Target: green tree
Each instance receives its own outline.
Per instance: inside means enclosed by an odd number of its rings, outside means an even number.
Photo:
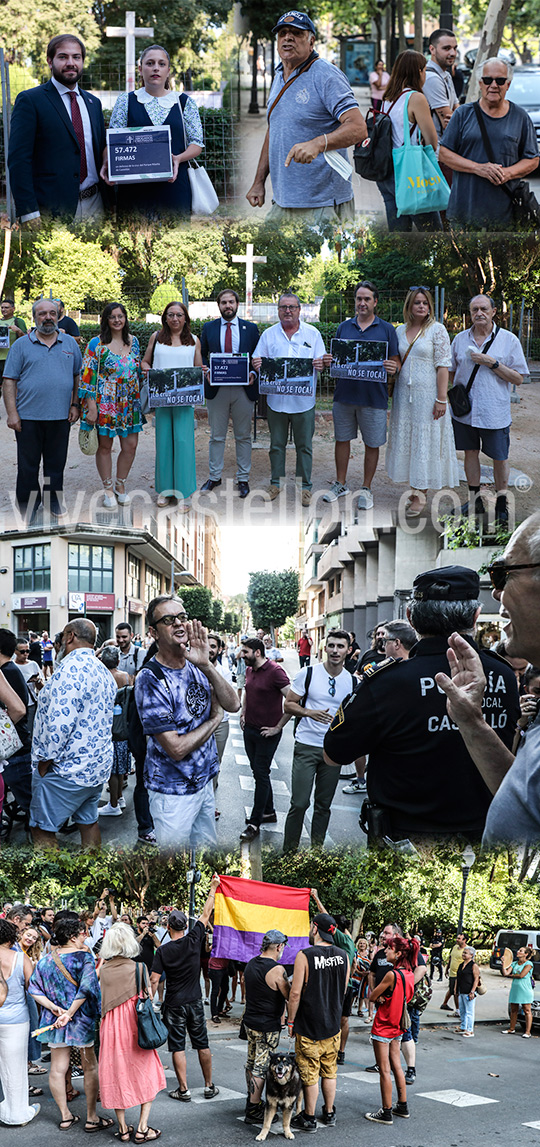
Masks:
[[[38,5],[31,0],[4,0],[1,8],[0,27],[0,46],[4,48],[8,62],[26,65],[31,61],[33,71],[38,77],[48,78],[49,72],[46,60],[46,48],[49,40],[61,30],[76,33],[85,43],[89,59],[99,42],[99,31],[91,9],[75,0],[62,0],[61,11],[57,0],[41,0]]]
[[[181,594],[189,619],[197,619],[206,627],[213,628],[213,608],[214,604],[210,590],[206,587],[200,586],[191,586],[187,587],[182,587]]]
[[[37,297],[41,293],[62,298],[67,308],[79,308],[85,310],[95,310],[103,301],[121,297],[122,276],[118,264],[112,255],[103,250],[96,239],[75,235],[65,227],[55,227],[36,241],[31,250],[32,265],[31,270],[32,294]],[[28,267],[24,273],[28,275]]]
[[[150,268],[155,284],[172,284],[179,290],[183,275],[190,297],[197,299],[212,298],[215,284],[226,272],[227,260],[222,241],[222,229],[212,221],[194,223],[190,229],[180,226],[169,229],[159,229],[155,234],[151,252]]]
[[[139,0],[136,12],[136,22],[139,27],[154,27],[154,39],[137,38],[138,51],[153,44],[161,44],[169,50],[173,67],[183,69],[197,64],[207,70],[210,62],[207,57],[202,60],[198,57],[212,45],[215,30],[226,19],[232,5],[230,0],[162,0],[157,5],[151,0]],[[110,1],[94,0],[92,10],[101,38],[101,42],[95,56],[95,66],[103,71],[105,77],[109,72],[124,74],[125,60],[124,39],[106,38],[105,30],[107,26],[124,26],[125,16],[132,0],[114,0]]]
[[[212,616],[211,625],[213,630],[219,633],[222,627],[224,627],[224,622],[223,603],[218,600],[213,600],[212,605]]]
[[[247,598],[251,611],[254,624],[257,628],[272,629],[276,626],[281,626],[289,616],[296,612],[298,605],[299,584],[297,571],[290,569],[278,572],[264,571],[250,573]]]

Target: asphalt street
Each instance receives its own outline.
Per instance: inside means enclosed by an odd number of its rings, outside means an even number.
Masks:
[[[394,1119],[393,1126],[384,1128],[364,1121],[364,1113],[380,1107],[379,1078],[364,1071],[374,1060],[367,1027],[354,1017],[344,1065],[339,1068],[336,1102],[337,1128],[327,1128],[319,1122],[317,1130],[320,1142],[348,1147],[376,1147],[383,1142],[389,1147],[461,1147],[462,1143],[482,1147],[518,1141],[522,1147],[540,1143],[540,1093],[536,1085],[539,1043],[536,1035],[526,1041],[519,1036],[511,1038],[500,1035],[505,1022],[476,1022],[474,1044],[453,1033],[453,1020],[434,1027],[429,1021],[421,1027],[417,1058],[417,1082],[408,1088],[410,1120]],[[229,1032],[210,1032],[214,1080],[221,1092],[213,1101],[203,1100],[202,1081],[196,1054],[188,1050],[188,1081],[193,1101],[180,1105],[161,1092],[151,1110],[150,1125],[162,1129],[162,1142],[230,1147],[253,1142],[259,1128],[243,1124],[245,1046],[228,1024]],[[46,1146],[58,1143],[58,1113],[44,1077],[32,1077],[45,1088],[39,1120],[24,1129],[1,1128],[1,1141],[8,1146],[39,1142]],[[161,1049],[168,1091],[176,1086],[170,1055]],[[69,1142],[82,1144],[83,1130],[80,1126],[69,1131]],[[72,1104],[72,1112],[84,1115],[84,1101],[81,1097]],[[112,1140],[112,1131],[101,1134],[100,1143]],[[236,1003],[233,1022],[238,1022],[241,1009]],[[281,1135],[281,1124],[274,1125],[272,1135]],[[135,1110],[128,1113],[128,1122],[134,1123]],[[289,1040],[283,1035],[281,1045],[288,1048]],[[297,1132],[296,1138],[302,1140],[304,1133]]]
[[[239,836],[245,826],[245,817],[251,810],[254,782],[244,746],[238,713],[230,717],[230,729],[221,768],[216,803],[221,814],[217,822],[218,845],[227,848],[239,846]],[[281,849],[285,818],[289,807],[291,768],[294,744],[292,720],[285,727],[271,770],[278,823],[262,827],[261,845],[270,844],[277,849]],[[363,797],[356,795],[346,795],[341,791],[348,782],[344,778],[339,784],[334,800],[326,846],[331,847],[354,843],[362,848],[366,838],[357,823]],[[125,792],[126,808],[120,817],[99,817],[103,846],[133,847],[137,840],[137,824],[134,812],[132,795],[135,777],[131,774]],[[283,667],[292,680],[299,668],[297,653],[292,650],[281,650],[284,658]],[[300,846],[309,848],[311,815],[308,809]],[[11,844],[22,844],[26,840],[23,828],[20,823],[12,833]],[[70,843],[78,841],[78,834],[68,835],[59,834],[59,842]],[[104,786],[102,805],[108,800],[107,786]]]

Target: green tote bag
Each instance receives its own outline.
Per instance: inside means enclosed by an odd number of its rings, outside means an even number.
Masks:
[[[443,175],[432,146],[411,143],[408,114],[409,93],[404,105],[404,145],[392,150],[395,179],[395,197],[398,217],[402,215],[415,215],[443,210],[447,207],[450,194],[450,188]]]

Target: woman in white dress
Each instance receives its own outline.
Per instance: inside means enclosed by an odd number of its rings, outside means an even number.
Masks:
[[[194,409],[191,405],[158,407],[155,411],[156,454],[155,477],[155,488],[158,494],[157,506],[166,506],[173,496],[187,500],[196,488],[195,446],[194,437]],[[168,304],[163,312],[161,330],[151,335],[141,366],[144,372],[154,369],[170,369],[189,366],[203,366],[199,339],[191,333],[189,313],[184,303],[175,301]]]
[[[386,460],[386,471],[393,482],[410,484],[411,494],[405,510],[409,516],[418,516],[425,506],[427,489],[438,490],[459,485],[458,465],[447,398],[448,374],[451,365],[450,340],[445,327],[434,320],[434,305],[432,295],[426,287],[409,288],[403,309],[404,321],[397,329],[402,367],[396,381],[392,404]]]
[[[2,975],[1,987],[7,986],[7,995],[0,993],[0,1101],[0,1122],[7,1125],[22,1126],[30,1122],[39,1112],[41,1105],[28,1103],[28,1042],[30,1026],[28,1007],[26,1001],[26,990],[32,971],[32,965],[28,957],[21,951],[13,950],[17,937],[17,929],[11,921],[0,919],[0,971]]]

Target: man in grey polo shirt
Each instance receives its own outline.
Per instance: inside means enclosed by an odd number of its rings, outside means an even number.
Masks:
[[[454,32],[440,28],[431,33],[428,43],[431,58],[426,65],[426,77],[423,89],[423,93],[428,101],[439,141],[459,101],[452,80],[451,69],[456,59],[457,51],[457,41]]]
[[[511,387],[522,383],[529,370],[518,337],[496,325],[495,319],[496,308],[492,299],[485,295],[472,297],[469,307],[473,326],[455,336],[451,348],[453,367],[450,377],[453,382],[467,386],[475,367],[479,366],[469,393],[471,412],[459,418],[452,416],[456,449],[464,451],[464,462],[469,491],[469,500],[461,509],[463,513],[484,514],[485,508],[480,492],[481,473],[479,456],[480,450],[493,460],[493,471],[496,494],[495,517],[497,523],[505,527],[508,523],[507,491],[509,475],[509,456],[511,413]]]
[[[43,460],[44,488],[50,498],[50,513],[58,517],[65,513],[63,502],[63,476],[67,455],[70,425],[79,418],[78,386],[83,357],[74,338],[58,329],[58,306],[56,301],[41,298],[34,303],[32,310],[35,329],[18,340],[10,350],[5,366],[3,388],[8,427],[15,431],[17,444],[16,498],[22,513],[26,514],[30,501],[34,515],[43,500],[39,479],[40,464]]]
[[[307,13],[289,10],[280,17],[272,32],[277,35],[277,48],[280,59],[268,100],[268,128],[254,181],[246,196],[252,207],[262,207],[265,200],[265,182],[270,173],[274,203],[267,218],[305,217],[308,222],[318,222],[327,218],[352,219],[354,204],[351,172],[345,178],[326,161],[325,155],[347,163],[347,147],[366,138],[367,129],[348,80],[338,68],[319,57],[314,48],[316,29]]]

